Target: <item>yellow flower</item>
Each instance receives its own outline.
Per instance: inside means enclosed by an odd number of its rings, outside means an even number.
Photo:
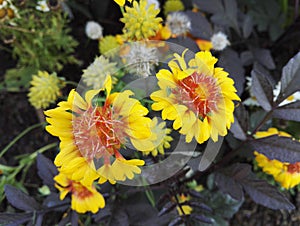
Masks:
[[[61,94],[59,90],[65,86],[65,84],[61,78],[57,77],[56,73],[53,73],[49,75],[48,72],[44,71],[38,71],[38,75],[33,75],[32,80],[30,83],[31,84],[31,88],[29,89],[29,93],[28,95],[30,103],[37,109],[43,108],[43,109],[47,108],[50,104],[50,103],[54,103]]]
[[[179,215],[190,215],[193,209],[188,205],[182,205],[181,208],[178,206],[177,209]],[[190,196],[186,196],[183,194],[182,194],[178,196],[179,203],[183,203],[189,200],[190,200]]]
[[[118,5],[122,7],[123,6],[125,5],[126,0],[118,0],[114,0]],[[127,1],[131,3],[133,1],[131,0],[127,0]]]
[[[166,16],[171,12],[179,11],[183,11],[185,9],[184,5],[181,0],[167,0],[164,5],[163,7],[164,11],[164,15]]]
[[[130,40],[138,40],[147,39],[153,36],[155,36],[160,27],[160,23],[162,22],[162,18],[156,17],[159,13],[160,9],[156,9],[154,4],[147,5],[147,0],[141,0],[138,4],[137,0],[133,2],[133,8],[127,6],[125,7],[126,11],[123,15],[123,18],[119,19],[125,24],[123,31],[125,37]]]
[[[158,123],[158,120],[155,116],[152,120],[151,126],[151,130],[153,134],[155,134],[157,139],[155,141],[151,141],[154,143],[154,147],[152,150],[143,152],[143,154],[148,155],[151,153],[154,157],[157,156],[158,153],[162,155],[164,155],[164,149],[170,148],[171,147],[170,142],[174,139],[168,134],[170,134],[172,130],[168,128],[166,128],[166,122],[164,122]]]
[[[117,49],[120,45],[120,44],[117,39],[117,37],[110,35],[103,37],[99,42],[99,49],[101,54],[106,56],[109,57],[113,57],[116,53],[116,47]]]
[[[196,53],[194,58],[190,60],[187,65],[184,59],[185,52],[180,56],[174,53],[174,58],[168,64],[170,70],[162,69],[156,74],[160,90],[153,92],[150,97],[156,102],[152,104],[152,109],[156,111],[162,110],[162,116],[163,120],[174,120],[173,128],[186,136],[186,142],[191,142],[194,136],[198,143],[202,143],[211,137],[213,141],[218,141],[218,135],[225,136],[227,132],[234,120],[233,114],[234,108],[233,100],[241,100],[236,94],[236,90],[234,86],[234,82],[222,68],[214,67],[217,59],[212,56],[210,52],[200,52]]]
[[[152,143],[142,142],[152,135],[150,128],[151,119],[145,117],[149,111],[141,105],[139,101],[130,97],[134,94],[128,90],[118,93],[110,93],[111,89],[111,81],[110,76],[105,85],[106,95],[106,100],[102,103],[96,103],[92,101],[100,91],[98,90],[91,90],[86,92],[84,100],[75,90],[71,91],[67,101],[60,102],[57,108],[45,112],[46,119],[50,124],[45,128],[49,133],[60,138],[60,151],[55,160],[56,166],[60,167],[61,172],[69,175],[72,180],[80,181],[85,184],[91,184],[96,179],[100,178],[99,183],[103,183],[108,179],[112,184],[119,180],[123,181],[127,178],[132,179],[132,173],[140,173],[138,166],[144,165],[144,161],[136,159],[125,160],[119,151],[123,147],[130,141],[139,151],[148,150],[152,147]],[[123,170],[119,170],[122,166]]]
[[[90,212],[95,213],[101,208],[104,208],[105,204],[105,201],[102,195],[96,190],[94,186],[87,186],[79,182],[75,181],[74,181],[66,175],[61,173],[58,174],[58,175],[54,177],[55,182],[56,182],[55,186],[60,192],[60,199],[63,200],[69,192],[70,194],[71,192],[71,208],[77,212],[80,213],[84,213],[88,211],[92,211]]]
[[[108,77],[111,76],[113,84],[117,83],[117,79],[114,75],[118,70],[116,66],[118,64],[114,62],[113,63],[111,62],[102,55],[100,57],[96,57],[93,63],[89,65],[87,69],[83,70],[83,73],[82,78],[84,83],[88,86],[93,88],[94,89],[100,89],[104,88],[104,84]]]
[[[257,162],[258,166],[262,168],[263,172],[264,172],[273,176],[275,180],[276,181],[284,188],[288,189],[292,188],[300,183],[300,162],[293,163],[293,164],[286,162],[282,162],[275,159],[271,160],[266,157],[266,156],[255,151],[254,153],[256,162]],[[279,131],[275,128],[269,128],[268,131],[260,131],[255,134],[256,139],[257,138],[261,138],[274,135],[282,136],[287,137],[291,137],[291,135],[285,132]]]

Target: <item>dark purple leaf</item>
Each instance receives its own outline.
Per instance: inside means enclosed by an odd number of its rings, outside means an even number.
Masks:
[[[211,224],[215,221],[211,218],[207,217],[203,215],[197,214],[192,213],[190,216],[192,218],[198,221],[209,224]]]
[[[252,17],[249,15],[245,15],[244,20],[242,25],[242,29],[244,38],[248,38],[250,35],[252,31],[253,25]]]
[[[5,225],[18,226],[23,224],[33,219],[33,213],[0,213],[0,225]]]
[[[292,139],[288,137],[284,137],[275,135],[250,141],[250,145],[258,152],[265,155],[270,159],[276,159],[283,162],[287,162],[291,163],[300,162],[300,142]]]
[[[252,83],[251,89],[258,102],[262,107],[264,110],[269,111],[272,109],[273,97],[273,89],[272,85],[269,81],[264,73],[261,73],[261,71],[254,69],[251,71]]]
[[[243,105],[239,105],[235,110],[234,122],[231,126],[230,130],[233,134],[234,137],[240,140],[246,140],[247,138],[248,124],[248,117],[249,119],[248,113]]]
[[[168,203],[164,205],[164,206],[158,214],[158,216],[161,216],[171,211],[176,207],[176,203],[168,202]]]
[[[290,59],[288,63],[283,67],[281,81],[281,87],[280,94],[278,98],[278,103],[282,102],[285,99],[295,92],[300,90],[300,51],[299,53],[295,55],[292,59]]]
[[[255,48],[252,50],[254,58],[257,60],[257,61],[268,69],[273,70],[271,69],[275,69],[275,64],[272,56],[270,50],[266,49]]]
[[[101,222],[106,219],[112,215],[111,207],[109,205],[105,205],[105,207],[100,211],[92,216],[95,222]]]
[[[224,12],[224,8],[221,0],[193,0],[193,3],[202,11],[215,14],[216,13],[220,13]]]
[[[292,103],[276,109],[273,112],[273,117],[287,120],[291,120],[300,122],[300,101],[298,101],[293,103]]]
[[[294,205],[280,192],[278,191],[276,187],[273,186],[266,182],[266,181],[254,178],[251,179],[245,178],[242,183],[244,189],[255,202],[271,209],[278,210],[282,209],[289,210],[295,209]]]
[[[243,199],[244,195],[242,188],[242,187],[238,182],[239,178],[243,176],[247,176],[248,172],[244,170],[241,170],[239,166],[233,166],[227,168],[221,172],[216,172],[214,178],[216,184],[223,193],[228,194],[233,198],[236,200],[240,201]]]
[[[78,226],[78,222],[79,218],[78,213],[74,211],[72,211],[71,214],[71,225],[74,226]]]
[[[201,193],[194,190],[189,190],[188,193],[190,195],[193,197],[200,199],[204,199],[205,198]]]
[[[233,50],[229,48],[228,48],[223,51],[222,52],[219,58],[218,66],[223,67],[225,71],[229,72],[229,77],[230,77],[234,80],[238,95],[240,95],[243,93],[245,80],[245,70],[244,70],[242,62],[239,57],[237,53]]]
[[[242,62],[242,63],[244,66],[248,66],[252,64],[253,62],[253,53],[252,55],[251,51],[245,51],[241,53],[240,58]]]
[[[221,190],[224,190],[224,186],[229,190],[230,183],[225,182],[226,178],[234,181],[233,186],[237,186],[235,185],[238,184],[245,190],[256,203],[260,204],[272,209],[283,209],[290,210],[295,208],[286,197],[273,186],[267,183],[266,181],[258,179],[255,174],[251,170],[251,166],[248,164],[237,163],[229,167],[224,170],[217,172],[215,176],[216,183]]]
[[[44,214],[38,214],[36,218],[35,225],[36,226],[42,226]]]
[[[5,189],[4,187],[6,197],[9,203],[13,206],[19,209],[26,211],[31,211],[40,210],[41,208],[39,204],[31,197],[20,190],[10,185],[5,185]]]
[[[118,225],[119,226],[128,226],[130,225],[129,220],[128,214],[126,212],[123,208],[118,206],[114,211],[114,214],[113,214],[109,225],[112,226]]]
[[[43,155],[42,154],[38,154],[37,159],[37,164],[38,174],[43,181],[43,184],[47,185],[50,189],[50,190],[55,191],[54,182],[53,178],[58,174],[58,171],[56,167],[51,160],[47,158]]]
[[[180,216],[176,218],[171,221],[168,225],[169,226],[175,226],[182,225],[183,221],[181,217]]]
[[[190,38],[186,37],[186,38],[179,37],[177,38],[173,38],[166,40],[172,43],[174,43],[180,46],[180,47],[184,47],[189,49],[190,50],[195,53],[200,51],[199,47],[198,46],[195,41]]]
[[[55,208],[55,211],[65,211],[69,208],[70,204],[70,199],[71,198],[67,197],[63,200],[60,200],[59,195],[58,193],[52,193],[46,197],[43,202],[43,206],[50,208],[54,208],[52,207],[57,206],[57,208]]]
[[[188,201],[182,205],[186,205],[185,204],[195,208],[203,211],[203,210],[208,212],[212,212],[213,211],[212,208],[205,204],[200,202],[192,201]]]
[[[197,13],[190,11],[186,11],[185,14],[190,18],[191,22],[191,34],[195,37],[203,39],[210,40],[211,37],[213,33],[211,25],[205,17],[201,13]]]

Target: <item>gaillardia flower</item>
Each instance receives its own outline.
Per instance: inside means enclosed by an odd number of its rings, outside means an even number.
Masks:
[[[29,97],[29,101],[36,109],[40,109],[40,108],[44,109],[48,107],[51,103],[54,103],[61,94],[60,89],[62,89],[65,85],[65,84],[62,78],[57,77],[56,73],[48,74],[48,72],[44,71],[38,71],[38,75],[33,75],[32,80],[30,83],[31,85],[28,96]]]
[[[94,89],[102,89],[104,88],[104,84],[108,77],[111,76],[112,80],[112,84],[114,84],[117,82],[117,78],[113,75],[118,71],[117,66],[116,68],[117,63],[113,62],[111,62],[106,58],[102,55],[100,57],[96,57],[93,63],[89,65],[87,69],[83,70],[83,73],[82,78],[84,83],[88,86],[93,88]]]
[[[147,0],[140,0],[140,2],[134,1],[132,8],[127,6],[125,8],[126,12],[123,14],[123,18],[119,19],[125,24],[123,31],[125,37],[130,40],[140,40],[147,39],[153,36],[155,36],[160,27],[161,21],[162,23],[162,18],[158,17],[157,16],[160,10],[155,8],[154,4],[147,5]]]
[[[55,183],[56,181],[55,186],[60,192],[60,199],[63,200],[69,192],[70,194],[71,192],[71,209],[72,209],[79,213],[84,213],[88,211],[92,211],[90,212],[95,213],[101,208],[104,208],[105,204],[105,201],[102,195],[96,190],[94,186],[90,185],[91,186],[87,186],[79,182],[74,181],[66,175],[61,173],[58,174],[58,175],[54,177]]]
[[[126,160],[120,152],[120,149],[126,146],[129,142],[140,151],[152,149],[152,144],[142,141],[152,136],[150,128],[151,119],[146,117],[148,110],[141,105],[139,101],[130,97],[134,94],[128,90],[118,93],[110,93],[111,89],[111,79],[108,79],[105,86],[106,94],[105,102],[99,104],[96,97],[100,90],[91,90],[86,92],[84,100],[75,90],[71,91],[67,101],[60,102],[57,108],[45,112],[46,119],[50,124],[45,128],[49,133],[60,138],[60,151],[55,160],[56,166],[60,167],[60,171],[65,174],[69,175],[72,180],[80,181],[84,184],[89,185],[96,179],[100,178],[98,183],[103,183],[108,180],[112,183],[134,178],[134,173],[138,174],[142,172],[139,167],[144,164],[144,160],[134,159]]]
[[[152,119],[151,128],[152,133],[156,135],[156,139],[151,141],[154,143],[154,147],[152,150],[143,152],[143,154],[148,155],[151,153],[154,157],[158,155],[159,154],[164,155],[164,149],[170,148],[171,147],[170,142],[174,139],[168,134],[170,134],[172,130],[168,128],[166,128],[166,122],[162,122],[158,123],[158,119],[155,117]]]
[[[155,75],[158,79],[158,83],[160,90],[153,92],[150,97],[156,102],[152,104],[152,109],[156,111],[162,110],[162,119],[174,120],[173,128],[186,136],[186,142],[191,142],[194,136],[198,143],[202,143],[211,137],[213,141],[218,141],[218,135],[225,136],[227,132],[234,120],[233,114],[234,108],[233,100],[240,100],[236,93],[234,82],[222,68],[214,67],[217,60],[210,52],[198,52],[193,59],[186,63],[184,58],[185,50],[182,55],[174,54],[174,58],[168,63],[170,70],[162,69]]]
[[[264,172],[273,176],[274,178],[283,188],[288,189],[292,188],[297,185],[300,184],[300,162],[293,163],[283,162],[280,161],[275,159],[272,160],[267,157],[266,156],[255,151],[254,153],[256,162],[257,162],[258,166],[262,168],[263,172]],[[255,134],[256,139],[257,138],[261,138],[274,135],[282,136],[287,137],[291,137],[291,135],[285,132],[279,131],[275,128],[269,128],[268,131],[260,131]]]

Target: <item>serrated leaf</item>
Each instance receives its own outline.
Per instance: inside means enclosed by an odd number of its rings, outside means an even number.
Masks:
[[[300,122],[300,101],[298,101],[293,103],[292,103],[276,109],[273,112],[273,117],[282,119],[296,121]]]
[[[193,36],[198,38],[210,40],[211,37],[213,33],[211,25],[205,17],[205,16],[200,13],[196,13],[191,11],[185,11],[187,12],[183,12],[190,18],[191,22],[191,30],[190,32]]]
[[[250,145],[258,152],[265,155],[270,159],[276,159],[283,162],[287,162],[291,163],[300,162],[300,142],[292,139],[288,137],[284,137],[275,135],[250,141]]]
[[[300,51],[299,53],[295,55],[292,59],[290,59],[288,63],[283,67],[281,81],[281,88],[278,100],[279,104],[281,102],[295,92],[300,90]]]
[[[252,89],[253,94],[256,98],[258,102],[264,110],[269,111],[272,109],[273,97],[273,88],[266,76],[266,75],[257,70],[253,69],[251,72],[252,82],[251,91]]]
[[[33,213],[0,213],[0,223],[1,225],[5,225],[18,226],[23,224],[29,221],[33,218]]]
[[[253,25],[252,17],[249,15],[245,15],[245,16],[242,27],[243,35],[244,38],[248,38],[250,35],[252,31]]]
[[[252,50],[254,58],[261,64],[270,70],[275,69],[275,64],[272,56],[270,50],[267,49],[255,48]]]
[[[277,210],[281,209],[290,210],[295,209],[294,205],[280,192],[277,189],[277,188],[267,183],[266,181],[254,178],[249,180],[245,179],[244,179],[242,184],[244,189],[255,202],[271,209]]]
[[[226,48],[225,50],[221,52],[218,63],[218,66],[223,67],[225,71],[229,72],[229,77],[230,77],[234,80],[235,84],[234,85],[237,90],[238,95],[240,95],[243,93],[245,80],[245,71],[243,67],[243,64],[241,60],[238,55],[238,53],[231,49],[230,48]]]
[[[6,197],[9,203],[13,206],[21,210],[27,211],[31,211],[40,210],[41,208],[39,204],[31,197],[20,190],[10,185],[5,185],[5,189],[4,187]]]
[[[37,159],[37,164],[38,174],[43,181],[44,184],[48,186],[49,186],[50,190],[54,191],[56,190],[54,187],[54,182],[53,178],[58,174],[58,171],[56,167],[51,160],[47,158],[43,155],[42,154],[38,154]]]

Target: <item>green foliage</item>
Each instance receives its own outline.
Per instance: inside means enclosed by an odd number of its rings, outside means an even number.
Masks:
[[[78,63],[78,60],[71,54],[73,54],[78,43],[70,34],[70,28],[67,27],[68,23],[67,16],[63,14],[60,10],[58,11],[42,12],[37,10],[28,3],[26,3],[25,7],[19,10],[19,16],[9,21],[0,22],[0,27],[1,31],[0,36],[1,40],[10,40],[10,45],[12,49],[12,56],[18,61],[17,66],[21,68],[26,67],[35,68],[36,70],[59,71],[62,69],[64,64],[71,63]]]

